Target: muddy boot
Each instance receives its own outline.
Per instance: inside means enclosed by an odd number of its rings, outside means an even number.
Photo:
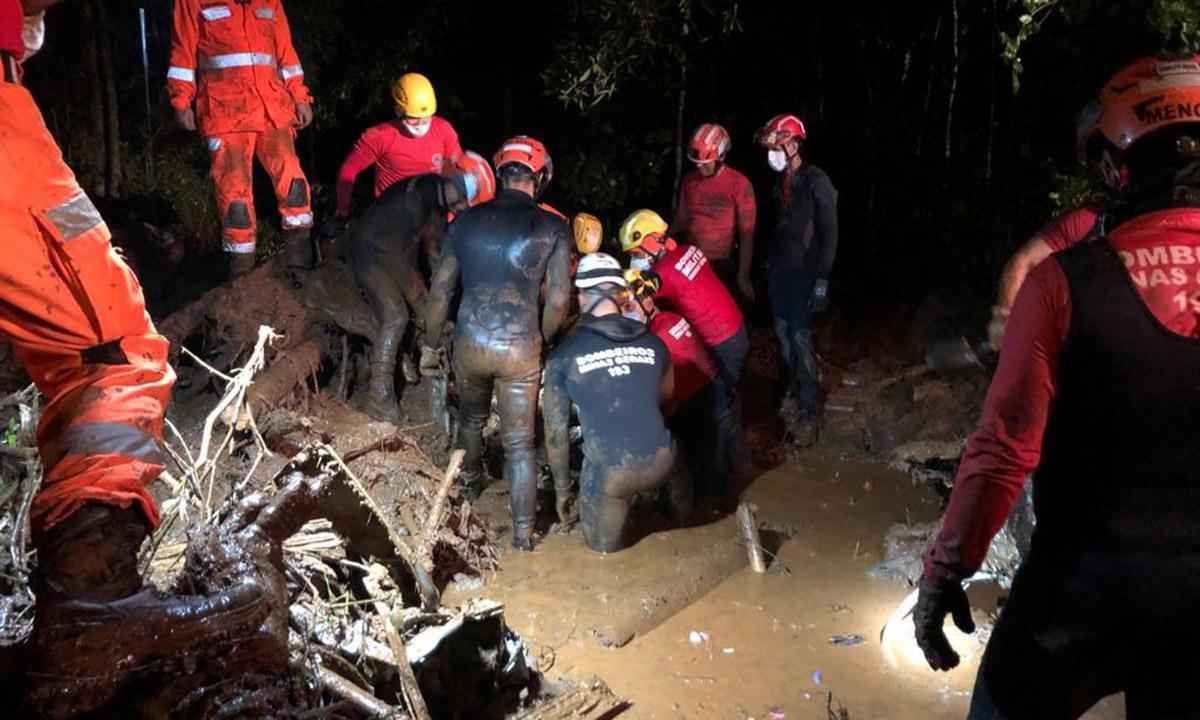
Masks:
[[[286,242],[286,263],[289,270],[308,270],[313,268],[313,252],[310,228],[301,228],[287,231],[283,234]]]
[[[364,404],[364,411],[375,420],[393,423],[398,423],[401,418],[396,394],[394,389],[395,373],[395,364],[373,363],[371,365],[371,373],[367,398]]]
[[[129,679],[154,663],[174,656],[179,657],[220,640],[250,639],[268,615],[261,587],[255,582],[242,583],[207,596],[167,596],[143,586],[137,567],[137,553],[148,532],[140,510],[89,503],[38,539],[39,564],[37,618],[28,653],[28,714],[37,717],[70,717],[102,707],[127,688]]]
[[[807,448],[812,447],[818,443],[820,434],[820,424],[819,419],[815,416],[806,416],[798,420],[789,427],[789,433],[795,446],[801,448]]]
[[[256,257],[254,253],[228,253],[229,266],[228,271],[229,279],[232,280],[248,273],[255,267]]]
[[[483,488],[482,477],[481,473],[468,472],[464,471],[458,475],[457,482],[460,494],[469,501],[473,501],[479,498],[482,493]]]
[[[370,362],[371,372],[367,399],[364,409],[372,418],[397,424],[400,420],[400,412],[395,391],[395,365],[403,330],[393,322],[380,328],[372,350]]]

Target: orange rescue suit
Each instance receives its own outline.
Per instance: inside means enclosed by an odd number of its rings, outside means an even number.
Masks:
[[[66,164],[29,92],[19,85],[0,81],[0,176],[14,181],[0,183],[0,243],[6,256],[0,269],[0,333],[10,338],[17,358],[49,401],[42,411],[38,434],[39,451],[45,468],[43,485],[33,502],[31,515],[35,535],[60,521],[89,501],[141,509],[152,527],[158,524],[158,511],[145,486],[162,472],[161,441],[164,415],[175,376],[167,361],[168,342],[158,334],[146,312],[139,280],[110,245],[110,231]]]
[[[308,184],[294,149],[297,104],[312,104],[281,1],[277,0],[175,0],[174,29],[167,86],[172,106],[181,111],[194,105],[198,129],[205,138],[212,157],[212,170],[226,251],[242,253],[254,253],[256,228],[252,189],[253,157],[257,157],[272,179],[284,230],[298,230],[313,226]]]

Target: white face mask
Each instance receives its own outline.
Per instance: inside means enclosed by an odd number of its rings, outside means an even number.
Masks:
[[[787,166],[787,158],[785,153],[781,150],[776,149],[772,149],[767,151],[767,162],[771,169],[777,172],[782,172]]]
[[[649,256],[644,255],[632,256],[630,262],[630,268],[641,271],[649,271],[652,267],[652,262]]]
[[[405,130],[412,136],[417,138],[425,136],[431,127],[431,121],[427,120],[424,120],[418,124],[410,124],[407,120],[403,122]]]
[[[43,11],[33,15],[23,17],[22,37],[25,51],[22,61],[27,60],[41,50],[44,42],[45,32],[44,20],[45,12]]]
[[[627,307],[621,312],[624,317],[644,324],[646,321],[646,316],[639,303],[629,303]]]

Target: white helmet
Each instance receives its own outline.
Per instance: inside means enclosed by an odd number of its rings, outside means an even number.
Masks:
[[[597,252],[582,256],[580,260],[576,272],[574,284],[578,288],[583,289],[605,284],[614,284],[624,289],[627,285],[623,269],[618,261],[610,255],[603,253]]]

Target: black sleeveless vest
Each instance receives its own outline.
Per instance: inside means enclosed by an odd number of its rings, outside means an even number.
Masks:
[[[1144,303],[1109,241],[1081,245],[1053,256],[1067,278],[1071,302],[1071,322],[1058,369],[1058,389],[1044,438],[1041,462],[1034,481],[1034,502],[1038,525],[1033,546],[1066,551],[1171,554],[1200,551],[1200,341],[1175,335],[1163,326]]]

